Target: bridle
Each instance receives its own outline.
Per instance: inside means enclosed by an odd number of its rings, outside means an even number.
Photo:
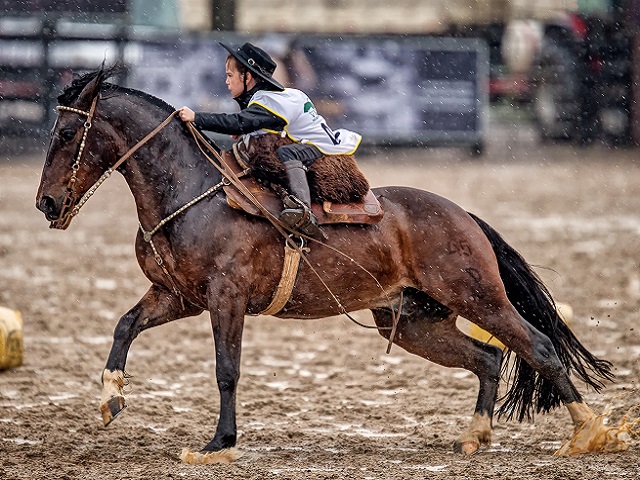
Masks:
[[[86,111],[66,106],[56,106],[57,111],[69,111],[87,117],[87,120],[84,122],[82,138],[73,164],[71,169],[72,173],[67,184],[65,197],[63,201],[59,220],[52,222],[52,227],[64,229],[68,226],[72,219],[78,212],[81,207],[86,201],[86,198],[81,204],[73,205],[75,196],[74,186],[77,181],[77,175],[83,155],[88,133],[91,128],[99,95],[95,95],[90,108],[88,112]]]

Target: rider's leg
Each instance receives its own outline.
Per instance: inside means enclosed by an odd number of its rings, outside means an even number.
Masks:
[[[279,218],[290,227],[312,236],[318,233],[317,219],[311,210],[311,196],[308,182],[306,176],[306,167],[323,155],[315,146],[304,144],[290,144],[278,148],[278,156],[285,167],[289,182],[290,191],[294,198],[285,202],[285,207]]]

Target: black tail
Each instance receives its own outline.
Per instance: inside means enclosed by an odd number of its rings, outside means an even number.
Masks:
[[[603,381],[613,381],[610,362],[596,358],[583,346],[570,329],[559,316],[554,302],[547,288],[519,253],[514,249],[488,224],[474,215],[470,214],[490,241],[498,261],[499,270],[508,298],[523,318],[531,325],[550,339],[560,360],[567,370],[598,391],[604,386]],[[520,358],[516,358],[512,368],[508,373],[510,386],[503,398],[504,402],[497,413],[510,419],[514,417],[521,421],[525,418],[531,418],[534,413],[546,412],[560,405],[560,399],[551,382],[542,377]],[[506,354],[503,369],[508,365],[508,356]]]

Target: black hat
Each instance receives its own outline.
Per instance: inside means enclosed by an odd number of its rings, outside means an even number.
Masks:
[[[255,46],[248,42],[237,48],[233,48],[219,42],[221,46],[225,48],[230,54],[255,75],[281,92],[285,88],[278,82],[272,76],[276,68],[276,64],[268,54],[263,50]]]

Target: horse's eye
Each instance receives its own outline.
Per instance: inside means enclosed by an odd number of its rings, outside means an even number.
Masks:
[[[76,134],[76,130],[72,128],[65,128],[61,130],[60,130],[58,134],[59,138],[64,142],[66,142],[70,141],[74,138]]]

